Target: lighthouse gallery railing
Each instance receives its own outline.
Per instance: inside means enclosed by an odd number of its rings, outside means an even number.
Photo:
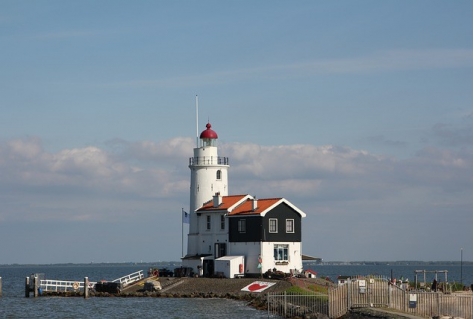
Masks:
[[[200,165],[229,165],[229,161],[228,157],[217,157],[210,156],[206,157],[193,157],[189,158],[189,165],[197,166]]]

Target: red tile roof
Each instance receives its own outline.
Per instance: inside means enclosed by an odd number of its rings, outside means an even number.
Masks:
[[[218,207],[214,207],[214,200],[212,199],[199,208],[196,212],[220,212],[225,211],[229,216],[246,215],[264,215],[273,207],[281,203],[285,203],[301,215],[301,217],[305,217],[307,215],[295,206],[283,198],[275,198],[257,199],[257,206],[255,210],[252,210],[254,198],[250,195],[230,195],[221,197],[222,201]]]
[[[257,202],[257,206],[255,210],[252,209],[252,207],[253,199],[248,199],[229,213],[229,216],[240,215],[258,215],[264,212],[269,208],[278,202],[282,200],[282,198],[272,198],[268,199],[258,199]]]
[[[227,210],[239,202],[239,201],[244,199],[244,198],[249,195],[231,195],[227,196],[222,196],[222,202],[218,207],[214,207],[213,203],[213,199],[207,202],[200,208],[196,211],[204,211],[223,210]]]

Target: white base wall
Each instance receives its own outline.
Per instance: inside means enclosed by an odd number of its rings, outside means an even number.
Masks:
[[[242,256],[245,261],[244,266],[244,274],[253,274],[264,273],[269,270],[274,270],[281,271],[285,273],[295,273],[302,272],[303,268],[301,248],[302,247],[301,242],[246,242],[242,243],[228,243],[227,247],[228,249],[227,256]],[[213,259],[212,255],[198,259],[182,259],[182,267],[191,267],[196,274],[203,275],[203,259]],[[275,260],[274,255],[274,245],[278,244],[288,245],[288,260],[282,261]],[[259,257],[261,257],[262,263],[260,268],[258,267],[259,261]],[[211,245],[211,253],[213,253],[213,248]]]
[[[302,256],[301,247],[302,247],[301,242],[264,242],[262,246],[262,256],[267,256],[264,258],[262,257],[263,261],[263,273],[270,269],[272,270],[274,269],[287,273],[303,272]],[[285,244],[289,245],[288,252],[288,261],[278,261],[274,260],[274,244]]]
[[[241,255],[245,256],[246,263],[245,264],[245,273],[265,273],[266,271],[275,269],[287,273],[303,272],[303,267],[301,253],[301,242],[254,242],[248,243],[229,243],[229,255]],[[274,244],[284,244],[288,245],[288,261],[276,261],[274,258]],[[260,255],[262,260],[262,266],[260,270],[258,267],[258,261]]]

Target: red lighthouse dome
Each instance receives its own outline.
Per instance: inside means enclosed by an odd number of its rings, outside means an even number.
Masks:
[[[209,123],[207,123],[206,128],[206,130],[202,131],[202,133],[200,135],[200,139],[217,139],[218,137],[217,133],[213,130],[211,128],[211,124]]]

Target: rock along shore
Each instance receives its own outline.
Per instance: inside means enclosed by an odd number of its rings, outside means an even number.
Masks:
[[[175,277],[155,278],[149,277],[125,288],[121,292],[116,294],[100,292],[95,292],[93,289],[89,291],[90,296],[103,297],[110,297],[114,296],[119,297],[148,297],[152,296],[157,297],[206,297],[227,296],[231,295],[240,296],[250,294],[252,295],[265,294],[269,292],[282,292],[293,285],[290,282],[285,280],[280,280],[262,279],[266,282],[276,283],[267,289],[262,293],[251,293],[240,290],[252,282],[260,280],[255,278],[228,279],[224,278],[220,279],[216,278],[197,278],[185,277],[179,278]],[[145,291],[144,286],[145,282],[150,280],[156,280],[160,282],[162,289],[155,291]],[[69,292],[43,292],[43,296],[82,296],[82,292],[67,291]]]
[[[282,292],[293,285],[285,280],[278,280],[262,279],[266,282],[276,283],[261,293],[253,293],[240,290],[255,281],[261,280],[256,278],[248,278],[234,279],[218,278],[164,277],[162,278],[146,278],[136,283],[125,288],[119,293],[114,294],[105,292],[97,292],[90,290],[89,295],[92,297],[135,297],[180,298],[223,298],[246,301],[252,306],[258,309],[266,309],[266,293],[271,292]],[[43,292],[43,296],[83,297],[83,292]],[[163,289],[155,291],[147,291],[143,290],[145,282],[151,280],[159,280]]]
[[[290,287],[294,285],[302,286],[315,283],[324,284],[324,281],[317,279],[281,280],[250,278],[233,279],[219,278],[164,277],[160,278],[149,277],[127,287],[120,292],[115,294],[103,292],[96,292],[92,289],[89,293],[91,297],[114,297],[118,298],[137,297],[178,298],[224,298],[245,301],[251,306],[260,310],[267,310],[266,297],[267,292],[283,292]],[[392,312],[380,309],[372,309],[363,308],[359,309],[354,309],[347,313],[342,319],[356,318],[357,319],[377,318],[390,319],[411,319],[416,317],[400,313]],[[255,281],[275,282],[275,284],[261,293],[253,293],[240,290]],[[43,296],[81,297],[84,296],[82,292],[44,292]],[[155,280],[160,282],[162,289],[155,291],[145,291],[144,288],[145,283],[150,280]],[[309,318],[328,318],[323,315]]]

